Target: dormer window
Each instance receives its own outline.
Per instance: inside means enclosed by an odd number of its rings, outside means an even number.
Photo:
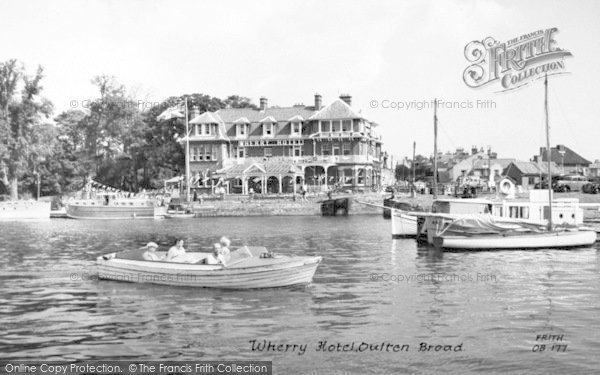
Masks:
[[[273,136],[273,123],[263,123],[263,136],[265,137],[269,137]]]
[[[296,136],[300,136],[301,134],[301,129],[302,125],[301,122],[292,122],[291,125],[291,135]]]
[[[195,124],[194,131],[194,135],[199,136],[210,136],[211,132],[212,124]]]
[[[246,136],[246,129],[247,125],[245,124],[237,124],[236,127],[236,136],[238,137],[245,138]]]

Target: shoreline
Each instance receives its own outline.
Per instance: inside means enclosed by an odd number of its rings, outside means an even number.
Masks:
[[[240,199],[233,199],[231,196],[224,200],[206,200],[201,203],[196,202],[191,206],[196,218],[205,217],[233,217],[256,216],[322,216],[321,209],[321,204],[328,197],[318,196],[309,196],[307,201],[297,200],[287,197],[276,198]],[[351,203],[349,208],[348,215],[382,215],[382,208],[365,205],[358,202],[363,202],[378,205],[383,205],[383,200],[391,196],[389,194],[371,193],[355,194],[334,195],[331,199],[349,198]],[[571,192],[569,193],[554,193],[554,199],[577,198],[582,203],[600,203],[600,194],[585,194],[581,192]],[[433,196],[428,194],[417,194],[414,198],[407,196],[396,196],[396,199],[404,201],[414,205],[419,205],[425,208],[431,207],[433,200]],[[600,212],[593,208],[584,208],[586,218],[600,218]],[[495,198],[495,194],[481,194],[477,198]],[[517,198],[527,199],[527,193],[522,193]],[[449,198],[453,196],[442,196]]]

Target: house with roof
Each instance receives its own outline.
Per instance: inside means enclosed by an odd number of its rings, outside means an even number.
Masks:
[[[189,155],[190,169],[195,177],[192,181],[197,188],[204,187],[225,186],[229,193],[289,193],[297,191],[300,186],[307,186],[310,190],[323,191],[334,185],[345,188],[368,188],[380,185],[383,159],[381,137],[374,132],[377,124],[364,118],[360,112],[353,108],[350,95],[344,95],[323,107],[321,95],[315,94],[313,106],[269,107],[267,98],[260,98],[260,108],[225,108],[214,112],[194,113],[190,122],[191,128]]]
[[[551,147],[551,156],[550,160],[558,166],[560,166],[560,174],[577,174],[588,175],[590,166],[592,163],[565,145],[560,144],[555,147]],[[546,147],[540,147],[540,154],[533,157],[534,162],[540,160],[545,162],[547,159]]]
[[[531,189],[543,180],[545,181],[548,169],[547,167],[547,163],[540,163],[533,161],[513,161],[504,169],[503,174],[513,180],[517,186],[520,186],[524,189]],[[560,170],[556,164],[557,163],[551,163],[551,172],[554,176],[560,174]]]

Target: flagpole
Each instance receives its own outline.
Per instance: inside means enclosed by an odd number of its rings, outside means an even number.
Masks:
[[[185,120],[186,142],[185,162],[186,172],[186,200],[189,204],[190,198],[190,180],[189,149],[189,131],[188,116],[188,112],[187,97],[185,97]]]

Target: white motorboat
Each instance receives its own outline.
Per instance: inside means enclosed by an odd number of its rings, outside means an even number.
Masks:
[[[111,253],[97,258],[98,278],[105,279],[132,282],[182,286],[230,289],[244,289],[282,287],[310,283],[322,258],[318,256],[293,256],[277,255],[266,258],[259,257],[261,253],[266,253],[266,249],[262,247],[245,247],[231,253],[231,257],[226,266],[222,265],[207,265],[199,263],[210,253],[194,252],[187,252],[181,260],[178,256],[176,261],[147,261],[142,258],[143,251],[138,250],[121,253]]]

